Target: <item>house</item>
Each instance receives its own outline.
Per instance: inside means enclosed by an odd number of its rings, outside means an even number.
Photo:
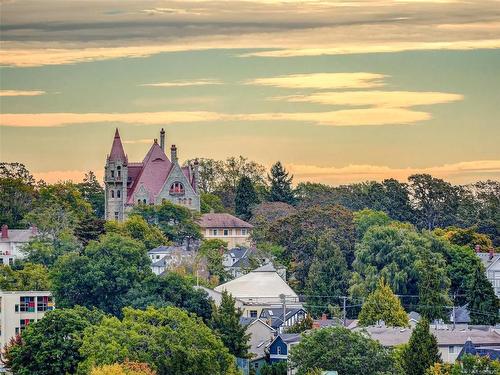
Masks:
[[[116,220],[121,221],[125,220],[129,211],[136,205],[158,205],[165,201],[169,201],[196,211],[200,211],[200,197],[198,189],[198,184],[200,179],[198,161],[194,161],[193,165],[181,166],[179,163],[176,145],[171,145],[170,160],[165,153],[165,132],[162,128],[160,135],[160,145],[156,138],[142,162],[129,162],[124,150],[118,129],[116,129],[110,153],[107,157],[104,172],[105,194],[105,220]]]
[[[439,351],[444,362],[454,363],[467,341],[472,341],[478,346],[500,348],[500,333],[492,327],[488,326],[468,326],[454,330],[452,325],[431,325],[430,330],[437,340]],[[386,347],[393,347],[397,345],[404,344],[409,341],[413,328],[403,328],[379,326],[371,326],[360,329],[367,333],[371,338],[376,340]]]
[[[469,324],[471,321],[470,317],[470,313],[468,309],[468,304],[466,304],[466,305],[454,308],[450,313],[450,321],[455,323],[456,324]]]
[[[496,296],[500,298],[500,254],[496,254],[492,248],[489,252],[478,252],[479,248],[477,248],[476,253],[479,258],[484,266],[487,278],[492,285]]]
[[[313,329],[318,329],[331,327],[340,326],[344,326],[343,320],[335,317],[331,319],[328,319],[326,314],[322,314],[322,315],[321,319],[317,319],[313,320],[312,330]],[[352,322],[352,320],[347,320],[346,324]]]
[[[500,360],[500,347],[479,347],[473,344],[471,340],[468,340],[464,345],[461,351],[458,356],[459,361],[465,355],[474,355],[485,356],[492,360]]]
[[[244,303],[243,308],[245,317],[258,318],[264,309],[282,307],[284,303],[287,309],[298,308],[303,308],[298,296],[279,275],[272,264],[267,264],[228,282],[217,286],[214,290],[220,293],[225,290]]]
[[[185,248],[181,246],[160,246],[147,252],[152,263],[151,267],[154,274],[159,275],[168,270],[184,265],[192,266],[195,262],[196,255],[194,251],[189,251]]]
[[[259,317],[261,319],[271,326],[275,330],[280,333],[286,332],[287,328],[292,326],[296,323],[301,322],[307,316],[307,312],[301,307],[289,308],[288,310],[285,305],[285,310],[283,307],[275,308],[264,308],[261,313]]]
[[[9,343],[10,339],[21,333],[28,325],[42,318],[47,311],[52,311],[55,307],[54,300],[50,291],[0,291],[0,343],[1,347]]]
[[[269,354],[269,359],[271,363],[282,361],[287,361],[291,348],[299,343],[301,338],[301,334],[279,334],[271,343],[268,348]]]
[[[251,243],[250,238],[251,231],[253,227],[252,225],[232,215],[225,213],[208,213],[202,215],[200,219],[199,224],[202,230],[203,237],[206,239],[219,239],[228,243],[228,248],[230,249],[241,246],[249,247]]]
[[[257,268],[270,262],[270,259],[266,257],[259,257],[257,249],[252,247],[251,248],[245,247],[236,247],[224,253],[222,262],[225,269],[234,279],[247,273],[253,269],[251,268]],[[285,270],[285,276],[286,274],[286,268]]]
[[[260,374],[260,370],[266,362],[267,352],[266,354],[266,349],[274,339],[276,331],[262,319],[250,318],[240,318],[240,324],[246,326],[246,333],[250,335],[249,343],[250,347],[249,352],[251,356],[250,367],[255,371],[256,375]]]
[[[5,223],[1,228],[0,243],[0,264],[12,265],[16,259],[21,259],[25,256],[21,248],[28,243],[31,239],[37,235],[37,230],[35,226],[28,229],[9,229]]]

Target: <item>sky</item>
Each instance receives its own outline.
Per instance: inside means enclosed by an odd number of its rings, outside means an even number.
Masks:
[[[220,159],[241,155],[269,167],[279,159],[294,176],[294,182],[311,181],[335,185],[393,177],[402,180],[415,173],[428,173],[458,184],[489,179],[500,180],[500,0],[360,0],[338,1],[258,0],[238,1],[182,0],[178,1],[78,0],[0,0],[0,161],[24,163],[36,177],[51,182],[69,179],[80,181],[86,171],[92,170],[101,178],[115,129],[119,129],[129,161],[141,161],[162,127],[166,129],[167,145],[176,144],[181,161],[198,157]]]

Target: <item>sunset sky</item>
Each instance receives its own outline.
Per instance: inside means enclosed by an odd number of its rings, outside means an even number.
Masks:
[[[106,155],[110,150],[115,128],[119,128],[130,161],[141,161],[160,129],[165,127],[168,144],[176,143],[181,161],[193,157],[223,158],[242,155],[268,166],[280,159],[298,180],[337,184],[392,177],[404,179],[411,173],[426,172],[458,184],[484,179],[500,179],[500,1],[403,0],[296,1],[292,0],[209,1],[37,0],[30,1],[0,0],[1,13],[0,88],[0,160],[22,162],[39,178],[52,182],[70,178],[78,181],[88,169],[102,176]]]

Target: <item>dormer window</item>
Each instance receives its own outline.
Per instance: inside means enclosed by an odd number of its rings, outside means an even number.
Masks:
[[[182,195],[186,192],[185,191],[183,184],[180,182],[174,182],[171,186],[169,192],[172,195]]]

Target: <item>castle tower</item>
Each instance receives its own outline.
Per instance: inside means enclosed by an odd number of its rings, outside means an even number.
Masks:
[[[125,218],[125,205],[127,201],[128,162],[127,156],[125,154],[118,129],[116,129],[111,151],[107,158],[106,162],[104,178],[105,188],[105,219],[123,221]]]

